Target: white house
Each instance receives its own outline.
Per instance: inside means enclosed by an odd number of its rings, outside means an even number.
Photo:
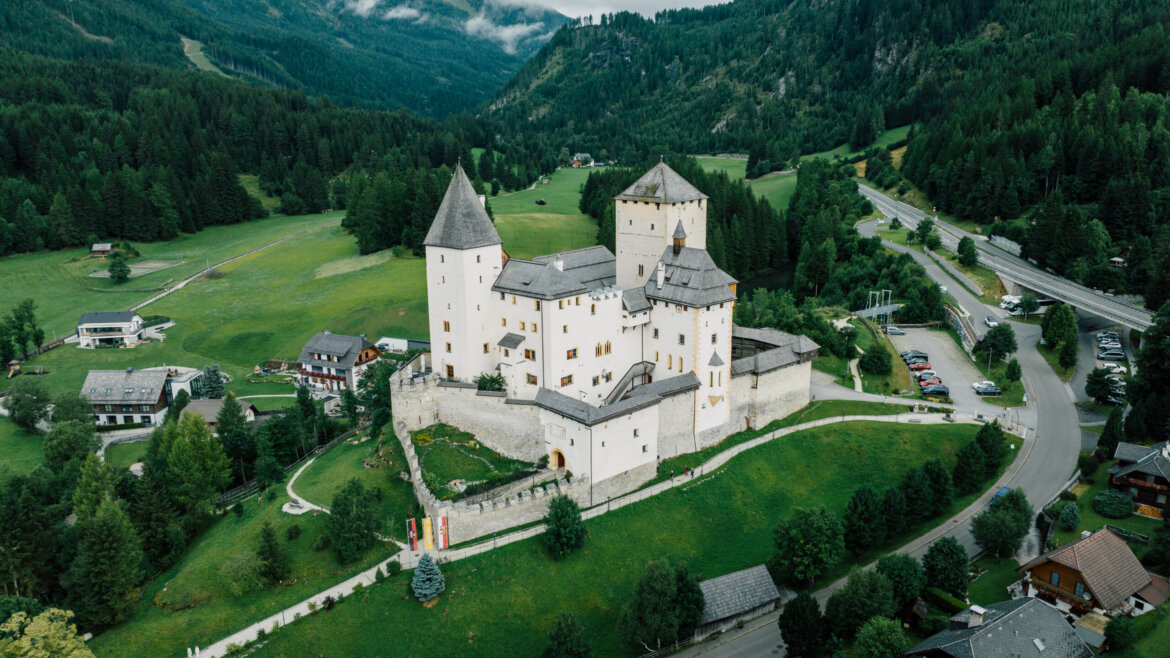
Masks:
[[[317,390],[339,391],[354,388],[361,375],[371,362],[376,361],[381,354],[381,350],[369,342],[364,335],[358,337],[334,334],[327,331],[314,335],[306,344],[299,358],[301,365],[299,376],[300,381]]]
[[[515,456],[548,454],[551,466],[589,477],[595,486],[608,480],[608,491],[627,490],[654,476],[657,461],[714,444],[732,432],[760,426],[802,407],[809,401],[810,365],[819,347],[809,339],[771,330],[742,330],[732,325],[737,280],[718,268],[706,250],[707,196],[661,162],[615,199],[616,256],[602,245],[527,259],[509,257],[496,230],[462,169],[458,167],[425,240],[431,353],[416,363],[430,365],[440,387],[415,386],[418,366],[407,366],[395,376],[404,389],[394,395],[395,419],[410,427],[442,420],[477,432],[486,445]],[[509,410],[489,412],[491,400],[458,396],[478,375],[502,373]]]
[[[143,339],[144,330],[142,318],[133,311],[100,311],[84,313],[76,327],[79,338],[79,347],[86,348],[111,347],[133,347]]]

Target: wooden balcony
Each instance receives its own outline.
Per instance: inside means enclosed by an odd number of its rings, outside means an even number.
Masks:
[[[342,382],[346,382],[346,377],[344,376],[321,372],[316,372],[300,369],[300,374],[304,377],[316,378]]]

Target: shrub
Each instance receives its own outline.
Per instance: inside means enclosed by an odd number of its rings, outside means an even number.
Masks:
[[[1071,491],[1066,489],[1060,492],[1059,496],[1060,500],[1070,501],[1074,501],[1078,500],[1078,496]]]
[[[969,606],[959,599],[936,587],[929,587],[924,590],[923,598],[928,602],[951,614],[957,613],[967,609]]]
[[[375,580],[378,584],[382,582],[387,578],[382,568],[380,566],[375,573]]]
[[[1078,459],[1078,467],[1081,471],[1082,475],[1086,477],[1092,476],[1099,466],[1099,460],[1091,453],[1087,454],[1082,454]]]
[[[294,524],[286,529],[286,537],[287,541],[292,541],[296,539],[300,536],[301,532],[299,525]]]
[[[1107,625],[1105,631],[1105,636],[1111,651],[1126,649],[1133,645],[1137,638],[1137,630],[1134,620],[1128,617],[1118,617],[1111,620]]]
[[[863,355],[859,360],[859,366],[862,371],[869,374],[880,375],[886,375],[892,373],[892,365],[889,353],[885,349],[875,348],[875,349]]]
[[[1092,507],[1099,514],[1108,518],[1119,519],[1128,517],[1133,513],[1135,505],[1131,496],[1127,493],[1110,489],[1095,496],[1092,501]]]
[[[387,563],[385,568],[386,578],[393,578],[401,572],[402,568],[401,564],[397,561],[391,561]]]
[[[1066,531],[1071,531],[1080,525],[1081,521],[1079,506],[1076,502],[1068,502],[1061,511],[1059,518],[1060,525]]]
[[[313,550],[320,551],[330,548],[331,544],[331,538],[327,535],[323,534],[317,538],[312,546]]]

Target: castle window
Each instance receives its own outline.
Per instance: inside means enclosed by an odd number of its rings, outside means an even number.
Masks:
[[[483,282],[483,278],[484,277],[480,276],[477,278],[479,279],[479,283],[482,284]]]
[[[612,353],[612,345],[610,341],[606,341],[604,353],[608,355]]]
[[[450,330],[450,322],[448,321],[443,321],[443,328],[444,332],[449,332]]]
[[[478,255],[476,257],[476,262],[479,263],[481,262],[481,257],[482,256]]]
[[[709,373],[709,386],[714,387],[714,371],[713,371]]]
[[[613,377],[612,372],[606,372],[603,377],[605,382],[611,382]]]
[[[577,348],[573,348],[566,351],[566,358],[571,360],[578,358],[578,352]]]
[[[602,441],[601,443],[601,447],[604,448],[605,446],[605,441]]]
[[[451,342],[447,342],[446,344],[445,342],[445,350],[448,354],[452,352]]]
[[[519,329],[523,332],[526,328],[526,322],[524,321],[520,321],[519,325]]]
[[[573,376],[570,374],[562,377],[561,380],[561,386],[563,387],[571,385],[573,382]]]
[[[441,279],[441,283],[444,284],[445,284],[445,276],[442,276]]]
[[[558,305],[559,309],[564,309],[564,300],[562,299],[560,300],[558,300]]]
[[[639,264],[638,267],[638,276],[640,277],[644,275],[644,264]]]
[[[580,296],[576,296],[575,299],[575,304],[576,306],[580,306]]]
[[[512,304],[515,305],[516,305],[516,295],[512,295]]]
[[[717,344],[717,335],[718,334],[714,333],[711,336],[711,343],[713,344]]]
[[[537,377],[531,373],[527,373],[526,378],[527,384],[532,385],[537,385]]]
[[[499,292],[499,297],[500,301],[503,301],[505,299],[505,295],[503,292]]]
[[[659,336],[659,332],[658,328],[654,328],[653,331],[653,338],[658,340]]]
[[[531,331],[534,333],[538,332],[537,331],[537,323],[533,322],[532,324],[531,322]]]
[[[508,348],[504,348],[503,351],[505,357],[509,357],[510,355],[510,351]],[[485,346],[486,348],[486,343]],[[486,349],[485,352],[486,354]]]
[[[444,263],[445,261],[445,256],[441,255],[440,256],[440,263]]]
[[[642,447],[642,453],[647,453],[648,451],[647,447],[648,448],[647,444],[644,444]]]
[[[639,436],[639,431],[636,427],[633,431],[633,436],[636,438],[640,437]]]
[[[489,353],[490,349],[489,343],[484,342],[486,343],[483,343],[483,353],[486,353],[485,354]],[[508,356],[508,352],[506,348],[505,351],[505,356]]]
[[[501,326],[503,327],[507,327],[506,318],[502,317],[501,320]]]
[[[541,308],[541,301],[539,300],[535,300],[535,310],[540,312]]]
[[[600,382],[600,380],[599,376],[593,376],[592,379],[592,385],[594,386],[598,386]]]
[[[669,354],[668,355],[668,370],[673,368],[673,355]]]
[[[526,359],[531,361],[535,361],[536,355],[535,350],[531,349],[524,349],[524,355]]]
[[[680,345],[685,345],[685,335],[683,334],[679,334],[678,343]]]
[[[596,304],[592,304],[590,305],[591,315],[596,315]]]
[[[717,378],[718,380],[718,385],[722,387],[722,371],[720,371]]]
[[[650,225],[650,230],[653,231],[655,230],[655,225],[653,224]]]
[[[567,325],[563,325],[562,329],[562,333],[567,333]]]
[[[678,362],[679,371],[682,372],[684,371],[683,361],[683,357],[680,355]]]
[[[659,361],[659,352],[657,351],[655,351],[655,355],[654,359],[656,363],[657,362]]]

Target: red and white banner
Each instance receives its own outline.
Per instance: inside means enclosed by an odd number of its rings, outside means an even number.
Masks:
[[[444,549],[448,548],[448,533],[447,518],[441,515],[438,519],[438,524],[439,548]]]
[[[408,538],[412,552],[418,550],[418,539],[416,529],[416,520],[412,518],[407,520]]]

